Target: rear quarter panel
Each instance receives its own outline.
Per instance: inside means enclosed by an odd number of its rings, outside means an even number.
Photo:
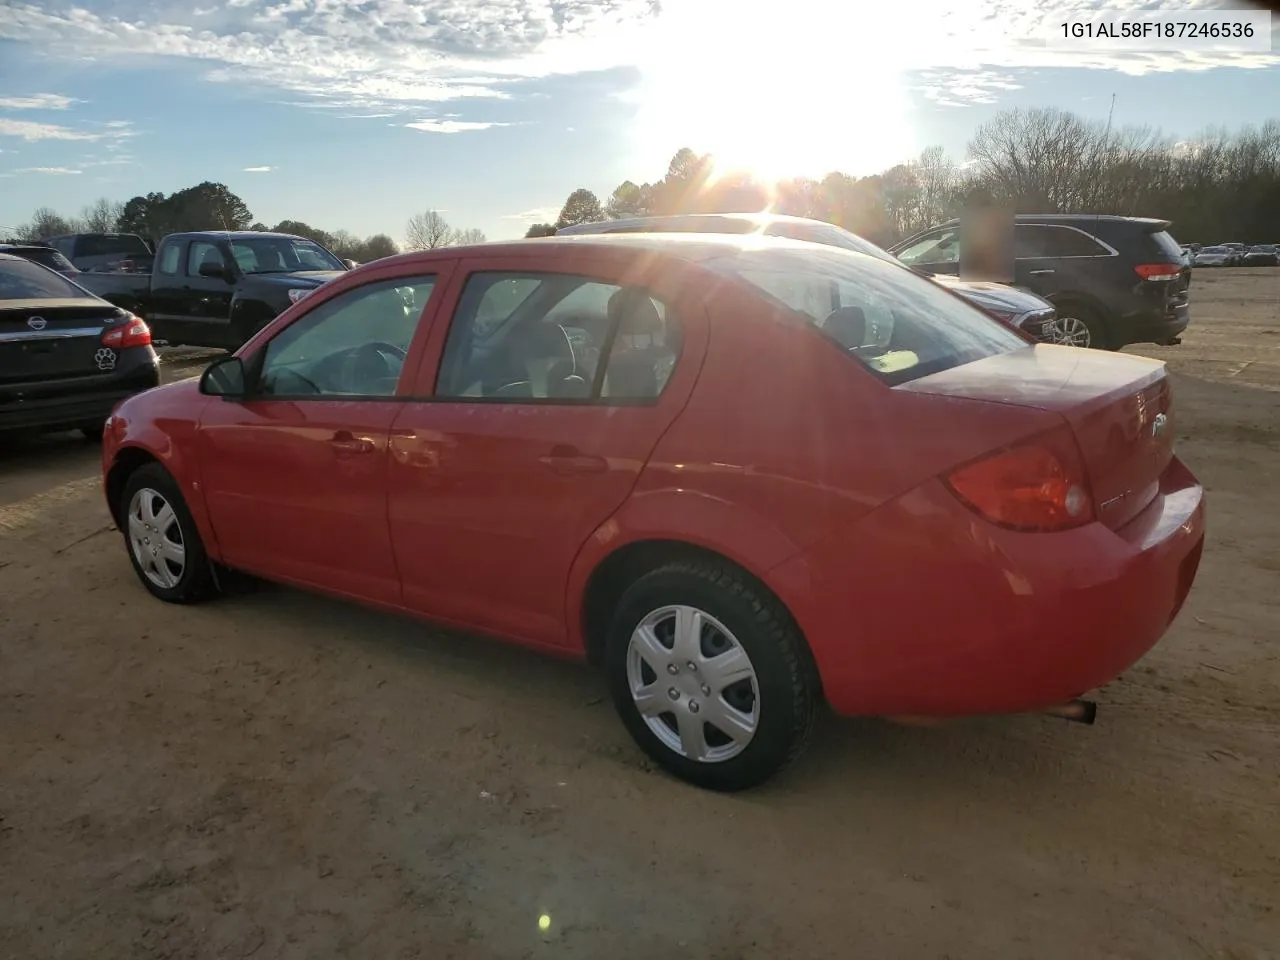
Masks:
[[[952,397],[927,397],[889,388],[813,328],[775,310],[741,287],[704,277],[709,325],[708,349],[698,381],[685,408],[655,448],[626,504],[586,543],[570,578],[570,603],[579,605],[591,571],[612,552],[632,542],[657,539],[682,541],[713,550],[733,560],[771,586],[802,623],[816,585],[792,578],[774,584],[772,569],[837,530],[845,530],[895,496],[946,469],[1059,422],[1055,415]]]

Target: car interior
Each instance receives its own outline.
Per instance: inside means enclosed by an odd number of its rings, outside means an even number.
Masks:
[[[568,276],[521,277],[528,290],[506,316],[494,317],[488,299],[492,292],[509,290],[513,278],[502,274],[480,275],[470,279],[452,324],[437,385],[438,395],[465,398],[586,400],[594,397],[640,400],[657,398],[669,377],[680,348],[677,326],[668,320],[664,307],[643,290]]]

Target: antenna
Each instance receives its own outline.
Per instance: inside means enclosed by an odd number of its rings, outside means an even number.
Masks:
[[[1116,98],[1116,94],[1112,93],[1111,102],[1104,137],[1109,144],[1109,136],[1112,125],[1112,121]]]

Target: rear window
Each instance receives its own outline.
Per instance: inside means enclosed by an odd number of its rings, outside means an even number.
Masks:
[[[31,247],[7,251],[29,261],[34,262],[58,271],[74,271],[74,267],[61,253],[50,247]]]
[[[905,268],[870,256],[829,247],[810,246],[803,249],[788,247],[746,250],[737,254],[710,260],[703,264],[716,272],[746,281],[772,302],[786,308],[844,348],[877,377],[891,386],[1028,345],[1022,338],[976,308]]]
[[[101,236],[84,236],[77,238],[75,246],[75,256],[80,257],[118,256],[149,256],[150,252],[141,238],[133,235],[103,235]]]
[[[0,260],[0,300],[53,299],[97,299],[93,295],[54,272],[42,266],[23,260]]]
[[[1184,254],[1182,248],[1168,231],[1163,230],[1149,234],[1151,240],[1159,251],[1172,260],[1180,260]]]

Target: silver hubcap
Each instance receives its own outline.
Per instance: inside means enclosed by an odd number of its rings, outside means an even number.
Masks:
[[[632,698],[647,726],[664,745],[677,754],[702,762],[722,762],[740,754],[751,742],[759,723],[759,691],[756,673],[744,648],[727,628],[708,613],[690,606],[668,606],[652,611],[639,622],[630,639],[627,660],[627,677]]]
[[[1061,336],[1060,343],[1078,347],[1091,347],[1091,337],[1089,329],[1083,321],[1075,317],[1066,317],[1058,319],[1058,328]]]
[[[185,569],[185,544],[182,531],[173,508],[162,494],[150,488],[142,488],[135,493],[129,504],[127,523],[127,530],[132,553],[139,567],[150,582],[168,590],[178,583]]]

